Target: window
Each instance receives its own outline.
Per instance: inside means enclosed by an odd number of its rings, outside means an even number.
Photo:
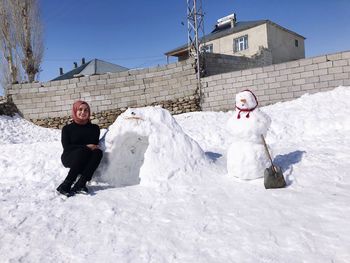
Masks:
[[[247,35],[234,39],[234,44],[233,42],[234,47],[233,48],[234,52],[237,52],[248,49],[248,35]]]
[[[298,47],[299,45],[298,40],[295,40],[295,47]]]
[[[201,52],[209,53],[213,53],[213,44],[207,44],[209,45],[205,45],[201,47]]]

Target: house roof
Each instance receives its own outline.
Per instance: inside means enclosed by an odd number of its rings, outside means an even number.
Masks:
[[[216,26],[213,31],[209,34],[206,35],[200,39],[201,42],[203,38],[205,42],[208,42],[219,38],[246,30],[263,24],[268,23],[272,24],[288,32],[298,36],[305,39],[306,38],[302,36],[275,23],[269,20],[258,20],[254,21],[248,21],[236,22],[234,27],[232,28],[230,24],[230,23],[225,24],[221,26]],[[167,56],[179,55],[187,52],[188,48],[188,44],[185,44],[181,46],[167,52],[164,54]]]
[[[130,70],[128,68],[101,60],[97,59],[93,59],[82,65],[54,79],[52,79],[52,81],[69,79],[76,77],[78,75],[83,75],[81,76],[89,75],[102,74],[110,72],[111,73],[112,73]]]

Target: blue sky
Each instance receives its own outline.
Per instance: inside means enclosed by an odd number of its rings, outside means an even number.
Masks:
[[[47,81],[58,76],[60,66],[67,72],[73,68],[73,62],[81,63],[81,58],[88,60],[95,58],[104,60],[130,68],[154,66],[166,63],[165,52],[177,47],[187,42],[186,10],[187,0],[150,0],[146,1],[136,0],[131,1],[113,0],[39,0],[45,33],[45,52],[40,77],[40,81]],[[350,0],[202,0],[203,9],[205,13],[205,33],[210,33],[218,18],[231,14],[236,13],[238,21],[246,21],[268,19],[306,37],[305,48],[307,57],[342,51],[350,49]]]

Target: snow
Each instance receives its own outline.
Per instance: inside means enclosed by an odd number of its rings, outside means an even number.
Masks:
[[[90,187],[92,195],[80,195],[64,200],[55,194],[55,189],[69,171],[61,165],[60,158],[62,150],[59,131],[37,127],[17,116],[13,118],[0,116],[0,248],[1,262],[346,262],[350,262],[350,177],[348,172],[350,161],[350,87],[339,87],[331,91],[304,96],[292,101],[259,108],[271,117],[271,126],[266,138],[268,145],[273,150],[275,163],[282,167],[288,186],[283,189],[264,189],[262,178],[246,181],[228,175],[226,167],[226,153],[233,140],[225,125],[234,112],[196,112],[171,117],[157,109],[133,109],[128,112],[137,111],[135,115],[145,120],[118,118],[105,136],[106,156],[100,171],[109,166],[108,161],[124,157],[135,177],[138,169],[140,183],[122,180],[113,181],[112,173],[106,175],[112,182],[102,180],[104,175],[99,175]],[[128,155],[116,157],[120,144],[119,140],[130,141],[122,150],[129,149],[135,142],[136,170],[131,169]],[[130,132],[142,138],[141,146]],[[175,171],[170,179],[168,171]],[[118,164],[113,170],[117,175]]]
[[[184,133],[170,113],[160,107],[146,107],[139,109],[130,108],[118,117],[114,124],[111,125],[105,137],[105,159],[100,167],[101,181],[107,182],[111,185],[116,186],[125,186],[139,184],[145,186],[158,186],[170,183],[174,181],[187,185],[195,183],[195,172],[201,164],[205,164],[209,161],[204,152],[197,143]]]

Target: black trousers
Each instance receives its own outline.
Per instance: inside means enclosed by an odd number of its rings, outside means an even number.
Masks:
[[[80,186],[85,186],[86,182],[91,180],[94,173],[101,161],[103,154],[100,149],[91,150],[87,147],[82,147],[71,152],[67,154],[63,154],[61,157],[62,162],[65,167],[70,169],[66,178],[64,181],[66,185],[67,184],[72,185],[77,178],[79,174],[82,174],[78,182]]]

